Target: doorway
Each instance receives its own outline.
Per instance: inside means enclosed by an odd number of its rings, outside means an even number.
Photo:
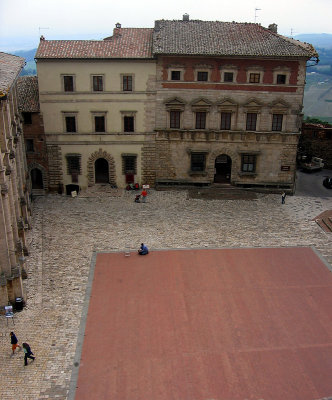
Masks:
[[[31,177],[32,189],[44,189],[43,180],[42,172],[37,168],[35,168],[30,171]]]
[[[95,183],[109,183],[109,166],[108,161],[103,158],[100,158],[95,161]]]
[[[217,183],[230,183],[231,177],[231,170],[232,162],[231,158],[227,155],[225,154],[221,154],[216,157],[215,164],[215,169],[214,182]]]

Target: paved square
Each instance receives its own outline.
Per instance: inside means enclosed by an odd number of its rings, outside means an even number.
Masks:
[[[141,257],[132,252],[129,258],[122,253],[98,253],[96,261],[76,391],[76,400],[95,399],[138,400],[240,400],[248,399],[281,400],[306,400],[321,399],[332,394],[332,276],[327,267],[310,247],[280,248],[152,251],[148,256]]]

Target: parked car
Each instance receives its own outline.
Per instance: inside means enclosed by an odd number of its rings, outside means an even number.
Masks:
[[[310,162],[303,162],[301,166],[303,171],[310,172],[322,170],[324,166],[324,163],[322,159],[317,157],[312,157]]]
[[[323,184],[326,188],[331,189],[332,189],[332,179],[331,177],[327,177],[323,180]]]

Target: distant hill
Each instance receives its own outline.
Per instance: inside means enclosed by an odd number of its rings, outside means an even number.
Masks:
[[[36,64],[34,59],[35,53],[36,55],[37,48],[29,50],[20,50],[12,52],[11,53],[11,54],[24,58],[26,61],[26,65],[22,71],[20,76],[29,75],[35,75],[37,74],[36,69]]]
[[[295,39],[300,41],[309,43],[316,47],[328,49],[332,49],[332,34],[329,34],[324,33],[320,34],[305,34],[295,35],[294,38]]]
[[[11,53],[17,56],[25,58],[27,62],[30,61],[34,61],[34,57],[36,53],[37,49],[38,48],[33,48],[35,49],[27,50],[19,50]]]

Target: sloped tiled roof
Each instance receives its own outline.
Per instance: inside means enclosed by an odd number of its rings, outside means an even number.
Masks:
[[[258,24],[250,23],[243,23],[212,21],[189,20],[189,21],[178,20],[174,21],[166,20],[160,20],[155,22],[155,28],[153,42],[153,54],[184,55],[241,56],[293,57],[315,57],[317,54],[311,45],[286,38],[263,27]]]
[[[18,89],[18,104],[20,112],[39,112],[40,109],[39,102],[38,77],[34,76],[23,76],[18,79],[18,83],[17,87]]]
[[[25,64],[24,58],[1,52],[0,53],[0,99],[4,96],[9,92],[18,75],[19,75]]]
[[[96,59],[122,58],[137,59],[141,59],[152,58],[152,42],[153,28],[120,28],[118,31],[119,33],[103,40],[41,40],[35,56],[38,59]]]

